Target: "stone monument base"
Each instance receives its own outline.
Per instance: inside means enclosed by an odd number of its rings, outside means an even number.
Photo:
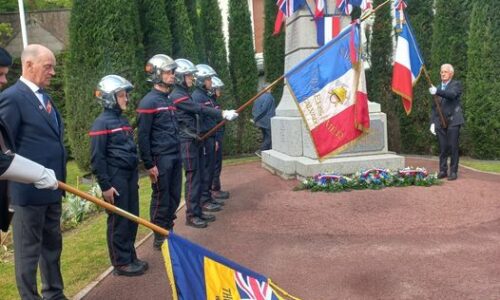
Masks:
[[[368,169],[378,167],[392,169],[397,169],[402,168],[405,164],[404,157],[395,154],[391,152],[379,154],[365,154],[344,156],[340,155],[334,158],[330,158],[320,162],[319,160],[306,157],[293,157],[274,150],[262,151],[262,166],[274,174],[286,179],[297,179],[301,180],[307,177],[311,177],[321,172],[333,172],[345,175],[355,173],[363,169]]]

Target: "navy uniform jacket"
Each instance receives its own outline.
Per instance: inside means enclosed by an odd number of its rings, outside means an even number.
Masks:
[[[52,106],[56,113],[57,125],[30,88],[20,80],[0,94],[0,116],[12,137],[16,153],[34,161],[54,171],[59,181],[65,181],[66,173],[66,152],[64,146],[64,128],[62,119],[54,104]],[[60,203],[63,194],[61,190],[38,189],[32,184],[9,182],[9,189],[11,204],[22,206],[29,205],[44,205]]]
[[[138,165],[138,160],[136,146],[133,137],[133,130],[126,118],[122,116],[120,109],[105,109],[96,119],[89,134],[91,137],[91,165],[93,174],[95,174],[102,191],[106,191],[112,187],[110,180],[119,169],[134,171]]]
[[[461,106],[461,102],[462,86],[459,81],[451,79],[448,83],[445,89],[442,89],[442,86],[438,86],[436,94],[439,98],[439,102],[441,103],[441,108],[443,115],[446,119],[448,126],[456,126],[464,124],[464,118]],[[441,127],[439,116],[435,106],[435,102],[432,102],[432,109],[431,122],[434,123],[437,128]]]
[[[140,102],[137,111],[139,113],[138,122],[138,141],[140,153],[146,169],[150,169],[155,165],[153,156],[175,154],[180,152],[180,142],[177,121],[175,115],[175,107],[167,94],[153,88]]]
[[[218,141],[222,140],[224,133],[225,129],[225,125],[220,127],[219,128],[217,131],[215,136]],[[220,105],[217,100],[215,93],[214,93],[209,97],[211,98],[213,103],[214,103],[216,109],[221,110],[223,110],[222,109]]]
[[[7,231],[10,223],[9,213],[8,209],[9,205],[7,190],[7,181],[1,180],[0,183],[0,230]],[[7,150],[12,150],[11,145],[12,145],[12,141],[3,123],[2,119],[0,119],[0,133],[3,139],[5,149],[1,149],[0,154],[0,175],[6,171],[10,165],[13,159],[13,155],[8,155],[3,152]]]
[[[222,112],[216,109],[204,106],[194,101],[189,94],[188,89],[180,85],[176,84],[175,87],[170,96],[177,110],[176,111],[177,120],[179,125],[180,135],[181,140],[186,140],[197,139],[200,132],[200,115],[208,115],[218,119],[222,119]]]
[[[263,128],[270,129],[271,125],[270,119],[275,116],[275,107],[274,98],[271,93],[267,92],[259,97],[255,102],[252,109],[252,115],[256,126]]]
[[[217,108],[211,97],[209,97],[207,93],[204,89],[198,87],[192,92],[191,96],[194,102],[198,103],[203,106],[210,108]],[[220,114],[217,119],[212,116],[206,114],[201,116],[200,125],[200,132],[205,133],[217,125],[218,121],[221,121]]]

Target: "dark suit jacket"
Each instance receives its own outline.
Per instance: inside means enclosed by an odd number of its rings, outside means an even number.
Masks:
[[[65,181],[66,173],[66,154],[63,141],[63,137],[64,129],[63,122],[56,108],[52,101],[53,108],[56,112],[59,128],[57,128],[53,121],[31,89],[25,84],[19,80],[15,84],[4,91],[0,96],[0,116],[12,137],[15,149],[17,153],[42,165],[48,168],[53,169],[58,180]],[[9,182],[9,193],[12,204],[21,206],[30,205],[43,205],[57,203],[61,201],[62,194],[61,190],[52,191],[47,189],[43,190],[36,189],[33,184],[25,184]]]
[[[9,205],[7,190],[7,184],[8,182],[4,180],[0,180],[0,230],[7,232],[10,222],[11,216],[8,209]],[[12,141],[10,135],[7,131],[2,119],[0,119],[0,134],[1,134],[6,148],[13,151],[12,146]],[[0,174],[3,174],[9,167],[13,157],[5,154],[0,149]]]
[[[271,128],[271,123],[270,119],[275,116],[275,102],[274,98],[270,92],[266,92],[259,97],[254,103],[252,110],[252,114],[254,122],[257,127],[264,128],[268,129]]]
[[[441,109],[444,117],[446,118],[448,126],[456,126],[464,124],[464,118],[461,106],[461,102],[462,86],[460,82],[452,79],[447,85],[446,89],[442,89],[441,84],[438,88],[436,94],[439,98],[439,102],[441,103]],[[433,102],[432,109],[431,122],[434,123],[437,128],[440,128],[441,126],[438,113],[435,106],[435,102]]]

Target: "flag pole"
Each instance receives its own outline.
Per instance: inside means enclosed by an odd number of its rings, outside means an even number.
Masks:
[[[242,111],[251,104],[260,96],[264,93],[266,92],[283,79],[285,75],[282,75],[278,78],[268,86],[260,91],[254,96],[237,109],[236,112],[239,113]],[[216,132],[216,130],[223,126],[227,121],[223,120],[205,134],[199,138],[202,142],[204,140]],[[361,22],[362,22],[379,9],[391,1],[392,0],[386,0],[386,1],[377,6],[376,8],[372,10],[367,14],[361,17],[360,23]]]
[[[442,128],[447,128],[447,123],[442,112],[438,97],[437,95],[433,95],[433,99],[435,103],[436,109],[437,109],[441,125]],[[431,87],[434,86],[432,82],[429,74],[424,64],[423,68],[424,74],[428,83]]]
[[[281,81],[284,77],[284,75],[282,75],[278,78],[268,86],[260,91],[237,109],[236,110],[237,113],[241,113],[244,109],[253,103],[256,99],[269,90],[275,85]],[[213,134],[222,126],[228,121],[224,120],[218,123],[218,124],[205,134],[199,138],[201,139],[199,140],[204,140]]]
[[[160,235],[168,236],[169,232],[165,229],[158,226],[146,220],[128,212],[111,204],[89,194],[79,190],[60,181],[58,183],[58,188],[60,189],[78,196],[84,199],[94,203],[99,206],[128,219],[132,221],[145,226],[157,233],[162,234]]]

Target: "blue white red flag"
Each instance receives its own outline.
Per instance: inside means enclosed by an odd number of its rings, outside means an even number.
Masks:
[[[341,16],[329,16],[321,18],[315,20],[317,32],[317,42],[318,46],[322,46],[327,43],[335,37],[340,33],[341,23]]]
[[[364,70],[360,54],[360,31],[359,24],[352,24],[347,29],[342,31],[337,37],[326,44],[284,75],[288,86],[297,104],[307,128],[310,132],[317,154],[320,159],[337,152],[341,151],[361,136],[370,126]]]
[[[286,17],[290,17],[293,13],[299,9],[304,5],[306,0],[277,0],[278,11],[276,16],[273,35],[279,34],[281,30],[282,23],[283,23]]]
[[[172,291],[172,298],[176,300],[181,299],[185,300],[200,299],[221,299],[248,300],[252,299],[267,300],[282,300],[281,290],[268,278],[233,262],[183,238],[171,232],[162,247],[162,253],[164,257],[167,273]]]
[[[410,114],[412,108],[413,94],[413,86],[416,84],[423,69],[424,62],[410,24],[406,18],[406,22],[402,24],[402,30],[398,37],[393,69],[392,88],[393,92],[401,96],[403,101],[404,108],[407,114]]]

